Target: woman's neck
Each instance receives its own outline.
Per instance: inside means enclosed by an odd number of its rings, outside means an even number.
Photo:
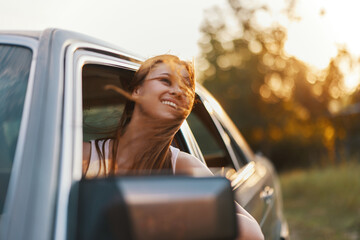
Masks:
[[[155,133],[154,129],[156,129],[155,122],[153,119],[149,119],[143,116],[137,114],[133,114],[131,121],[127,125],[125,130],[122,135],[118,137],[117,146],[116,162],[118,166],[122,168],[126,168],[132,166],[136,158],[136,156],[152,143],[152,139]]]
[[[178,129],[179,129],[181,122],[175,120],[173,121],[157,119],[138,112],[134,109],[132,117],[130,121],[127,125],[122,135],[118,135],[116,150],[116,168],[124,170],[129,169],[137,163],[136,161],[143,161],[144,159],[138,159],[142,154],[147,153],[145,159],[149,160],[156,160],[146,158],[152,156],[154,152],[159,153],[164,150],[164,148],[168,147]]]

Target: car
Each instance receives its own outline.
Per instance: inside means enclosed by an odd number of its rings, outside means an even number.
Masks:
[[[275,169],[267,158],[259,154],[254,154],[239,131],[218,103],[200,83],[196,88],[196,102],[190,115],[177,133],[172,144],[182,150],[195,156],[210,168],[216,177],[199,178],[186,176],[128,176],[105,179],[82,179],[82,142],[106,136],[106,131],[116,126],[125,101],[118,93],[106,90],[105,86],[110,84],[120,87],[126,86],[144,59],[106,42],[82,34],[60,29],[48,29],[38,32],[0,31],[0,211],[0,239],[87,239],[108,236],[110,230],[101,223],[108,221],[110,226],[119,222],[124,223],[123,231],[135,235],[137,239],[170,239],[208,239],[215,237],[222,239],[230,239],[235,237],[234,199],[248,211],[259,223],[266,239],[289,239],[289,233],[286,220],[283,215],[281,190]],[[177,215],[178,222],[188,221],[186,229],[183,224],[171,224]],[[113,215],[114,211],[125,211],[127,217],[121,214]],[[149,221],[165,227],[154,228]],[[154,208],[157,213],[149,220],[147,214],[154,214]],[[137,209],[142,206],[141,215]],[[174,184],[180,188],[173,189]]]

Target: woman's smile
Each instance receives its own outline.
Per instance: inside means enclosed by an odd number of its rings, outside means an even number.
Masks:
[[[177,109],[177,104],[171,101],[168,101],[164,100],[162,101],[161,102],[161,103],[167,105],[176,109]]]

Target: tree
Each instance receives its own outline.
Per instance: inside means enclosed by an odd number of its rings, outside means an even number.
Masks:
[[[341,128],[332,116],[332,111],[342,104],[341,99],[345,95],[342,88],[343,76],[338,63],[349,54],[346,50],[341,50],[337,57],[333,59],[327,68],[321,71],[317,71],[295,58],[287,55],[284,49],[286,38],[286,29],[275,22],[264,27],[259,24],[259,15],[273,16],[272,9],[267,5],[252,1],[228,0],[229,9],[222,9],[215,7],[207,12],[201,29],[203,36],[199,43],[202,50],[202,57],[199,62],[199,67],[202,71],[201,79],[206,87],[210,90],[224,107],[249,142],[253,149],[263,152],[273,160],[278,169],[334,162],[336,157],[335,141]],[[291,20],[294,1],[285,8],[286,16]]]

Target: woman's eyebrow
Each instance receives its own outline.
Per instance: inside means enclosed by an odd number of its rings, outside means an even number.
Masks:
[[[159,77],[161,77],[166,76],[171,77],[171,74],[164,72],[166,73],[159,73],[157,77],[155,76],[148,79],[151,80],[159,79]]]
[[[171,76],[171,74],[166,72],[158,74],[161,75]]]

